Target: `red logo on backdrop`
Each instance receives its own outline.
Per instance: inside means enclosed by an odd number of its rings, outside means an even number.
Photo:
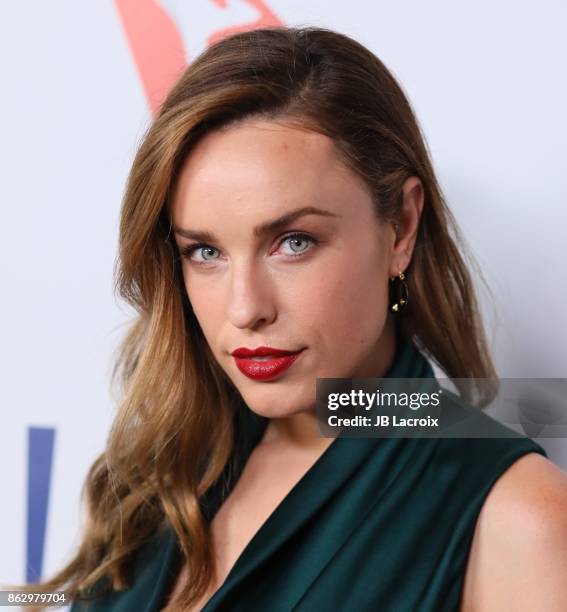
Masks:
[[[171,6],[175,2],[152,0],[115,0],[115,4],[123,26],[152,114],[156,113],[159,105],[191,58],[187,56],[182,24],[180,14],[187,10],[176,11],[164,5]],[[215,11],[225,11],[221,16],[224,23],[234,15],[235,23],[211,31],[205,36],[204,47],[208,46],[229,35],[239,32],[283,23],[267,5],[263,0],[202,0],[202,9],[215,18]],[[251,11],[257,15],[256,19],[242,23],[237,22],[241,13]],[[195,19],[199,19],[199,4],[191,0]],[[181,0],[176,3],[181,6]]]

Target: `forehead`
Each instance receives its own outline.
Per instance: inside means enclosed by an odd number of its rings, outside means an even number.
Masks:
[[[203,218],[212,214],[221,214],[229,208],[257,208],[281,211],[292,205],[309,205],[324,200],[327,207],[337,200],[354,196],[352,191],[367,192],[367,188],[359,177],[344,165],[333,139],[317,132],[275,121],[252,119],[210,132],[197,143],[184,162],[174,190],[171,205],[172,217],[176,223]]]

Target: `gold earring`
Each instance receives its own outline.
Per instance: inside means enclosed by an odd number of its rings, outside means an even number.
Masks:
[[[395,313],[399,313],[407,304],[409,296],[408,287],[406,282],[404,273],[400,272],[397,277],[393,277],[390,279],[391,287],[391,294],[398,296],[393,303],[390,304],[390,310]]]

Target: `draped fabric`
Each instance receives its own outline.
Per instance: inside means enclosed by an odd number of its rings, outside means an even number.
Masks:
[[[476,420],[503,437],[474,438],[336,438],[287,495],[247,544],[225,581],[203,608],[204,612],[230,611],[241,612],[334,611],[357,612],[433,612],[458,611],[465,571],[477,517],[486,496],[500,475],[522,456],[533,451],[547,457],[543,447],[488,417],[482,411],[457,403],[450,408],[469,420]],[[137,554],[134,583],[128,591],[113,593],[86,606],[75,601],[71,611],[113,612],[162,610],[183,562],[174,531],[165,525]],[[237,479],[249,455],[260,438],[268,421],[246,408],[238,415],[239,444],[235,452],[237,466],[213,487],[202,502],[205,515],[210,521]],[[396,356],[386,377],[431,379],[435,377],[430,364],[410,340],[399,340]]]

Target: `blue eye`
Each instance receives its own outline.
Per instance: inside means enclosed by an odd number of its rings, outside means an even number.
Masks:
[[[207,252],[215,251],[218,253],[217,249],[206,244],[194,244],[186,246],[182,249],[181,254],[185,259],[191,259],[193,253],[198,250],[201,249],[203,253],[209,251]],[[204,263],[202,262],[211,261],[215,259],[208,259],[204,256],[203,261],[196,261],[194,262],[201,265]]]
[[[290,246],[293,252],[293,256],[297,256],[302,254],[311,249],[305,248],[298,251],[293,251],[294,247],[290,245],[295,243],[297,246],[297,243],[309,243],[316,244],[316,240],[306,234],[299,233],[295,233],[287,236],[282,239],[281,244],[289,241]]]
[[[215,261],[219,257],[206,257],[206,252],[210,255],[215,253],[219,254],[219,250],[205,243],[197,243],[188,245],[181,249],[181,256],[200,266],[204,266],[209,262]],[[307,234],[297,232],[283,237],[280,241],[279,246],[289,241],[291,253],[286,253],[293,258],[300,257],[312,249],[309,246],[296,251],[297,244],[305,243],[315,245],[319,243],[319,241]],[[192,254],[200,250],[203,258],[200,260],[192,258]]]

